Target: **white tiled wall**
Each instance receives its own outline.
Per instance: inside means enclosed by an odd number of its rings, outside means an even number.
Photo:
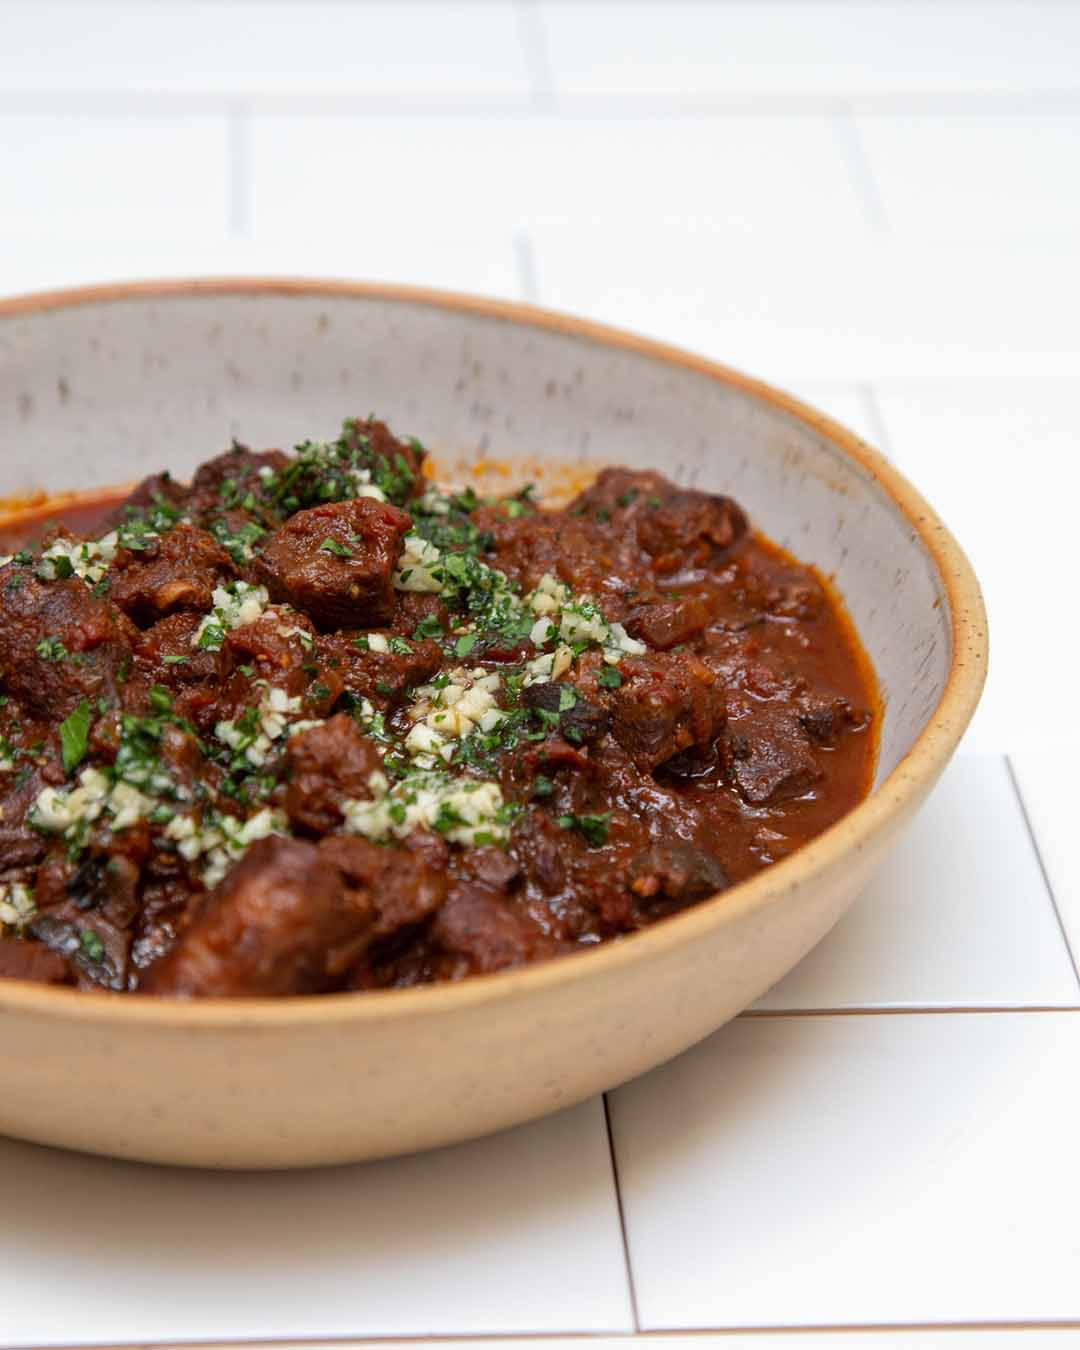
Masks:
[[[709,1341],[732,1350],[953,1350],[1080,1346],[1076,1066],[1080,1052],[1080,875],[1075,864],[1072,687],[1080,656],[1072,586],[1080,348],[1080,4],[1070,0],[311,0],[0,0],[0,292],[157,274],[298,273],[395,279],[530,299],[625,325],[738,364],[819,404],[886,450],[938,506],[968,549],[986,587],[994,645],[988,693],[964,749],[903,845],[852,915],[754,1011],[669,1067],[550,1122],[423,1158],[295,1177],[196,1177],[0,1143],[0,1345],[307,1337],[717,1332],[656,1338],[672,1350]]]
[[[367,0],[359,5],[333,0],[237,0],[154,0],[4,0],[1,13],[8,40],[0,48],[0,86],[6,92],[77,94],[209,95],[229,97],[303,95],[405,98],[526,99],[530,91],[527,54],[520,39],[519,17],[513,5],[476,0],[407,0]]]

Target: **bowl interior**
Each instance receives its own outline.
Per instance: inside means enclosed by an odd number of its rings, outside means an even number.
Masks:
[[[515,321],[483,307],[455,307],[420,297],[270,287],[94,298],[80,304],[0,315],[0,496],[38,489],[57,491],[122,482],[166,466],[181,476],[236,437],[257,448],[331,436],[345,416],[377,412],[400,433],[414,434],[446,459],[523,458],[545,465],[621,463],[658,469],[682,483],[731,493],[768,535],[835,578],[877,671],[886,703],[877,779],[890,773],[926,725],[947,683],[952,648],[947,596],[935,564],[872,470],[837,449],[826,420],[802,415],[796,404],[766,400],[750,382],[719,380],[702,369],[663,362],[645,346],[609,345],[582,331]]]

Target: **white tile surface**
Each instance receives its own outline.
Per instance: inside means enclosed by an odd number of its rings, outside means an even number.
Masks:
[[[529,84],[513,6],[489,0],[426,1],[367,0],[362,4],[307,0],[303,4],[268,0],[212,3],[208,0],[155,0],[152,5],[126,0],[5,0],[2,8],[3,40],[0,44],[0,89],[7,91],[194,93],[209,92],[233,97],[259,93],[375,96],[419,93],[431,97],[527,96]]]
[[[1076,967],[1080,972],[1080,859],[1075,846],[1076,824],[1076,783],[1071,758],[1078,745],[1063,740],[1055,750],[1015,751],[1010,757],[1016,780],[1053,897]]]
[[[358,1167],[279,1174],[200,1173],[116,1163],[0,1140],[0,1345],[305,1337],[629,1330],[632,1318],[602,1104],[596,1100],[535,1125],[436,1153]]]
[[[875,1007],[1080,1005],[1080,989],[1005,761],[999,756],[967,756],[956,759],[877,878],[833,932],[787,977],[756,1006],[773,1010]]]
[[[164,241],[196,236],[223,236],[228,225],[226,124],[224,116],[212,114],[154,115],[138,118],[107,114],[15,112],[0,107],[0,142],[3,170],[0,180],[0,252],[8,258],[16,246],[12,239],[70,238],[82,241],[104,237],[149,237]]]
[[[762,232],[772,237],[790,230],[795,220],[801,233],[828,230],[861,236],[867,231],[838,120],[832,117],[655,117],[641,118],[466,115],[427,117],[345,115],[255,114],[251,121],[252,217],[260,230],[312,232],[314,209],[320,235],[362,232],[371,217],[423,221],[430,233],[502,223],[519,228],[538,221],[602,221],[601,233],[636,241],[638,221],[710,221],[717,230]],[[660,241],[649,256],[632,259],[630,277],[650,286],[664,273],[670,246]]]
[[[555,88],[562,94],[709,96],[729,94],[816,95],[1067,90],[1077,88],[1076,48],[1080,45],[1080,14],[1068,3],[989,3],[976,6],[961,0],[911,0],[907,3],[807,3],[803,0],[702,4],[689,0],[611,4],[609,0],[544,0],[541,6]]]
[[[1061,719],[1052,699],[1032,695],[1032,670],[1063,672],[1075,669],[1080,661],[1080,628],[1061,620],[1075,566],[1075,491],[1080,434],[1075,411],[1075,381],[1003,379],[880,384],[875,389],[892,456],[949,524],[969,556],[982,583],[990,618],[991,656],[987,689],[968,738],[972,746],[1005,750],[1058,743],[1062,735]]]
[[[869,114],[858,117],[858,128],[889,227],[905,235],[958,240],[1037,240],[1047,238],[1075,238],[1080,227],[1080,111],[1041,114],[1031,111],[1008,114],[991,111],[974,114],[923,115]]]
[[[1050,1320],[1080,1320],[1080,1238],[1074,1222],[1080,1182],[1074,1163],[1080,1116],[1080,1013],[996,1013],[741,1019],[680,1059],[612,1095],[612,1115],[635,1290],[643,1329]]]
[[[1080,304],[1080,247],[1048,246],[1023,251],[986,245],[929,246],[901,241],[839,242],[795,233],[779,243],[763,233],[734,239],[730,232],[688,223],[659,225],[644,217],[615,232],[583,221],[567,224],[540,221],[533,230],[540,297],[544,303],[607,320],[711,355],[777,383],[915,377],[1073,376],[1080,365],[1080,330],[1072,319]]]
[[[172,244],[147,239],[124,242],[108,238],[90,245],[69,240],[0,240],[0,295],[72,285],[171,276],[217,276],[256,275],[342,277],[347,279],[404,282],[520,299],[522,293],[512,236],[494,232],[466,237],[432,236],[402,229],[373,231],[360,240],[260,240],[188,241]]]

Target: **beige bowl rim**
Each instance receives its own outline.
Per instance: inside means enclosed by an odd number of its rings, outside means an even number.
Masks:
[[[21,1012],[96,1023],[156,1025],[191,1031],[374,1023],[498,1003],[606,974],[695,942],[701,934],[750,913],[781,902],[913,807],[939,775],[974,713],[985,682],[988,659],[987,619],[979,584],[963,551],[934,510],[885,457],[835,421],[797,399],[724,364],[624,330],[526,304],[406,285],[305,278],[224,277],[146,281],[63,289],[0,300],[0,320],[86,305],[137,300],[158,301],[201,295],[260,296],[329,296],[433,307],[568,335],[602,347],[617,348],[724,383],[799,419],[861,466],[891,498],[936,566],[948,601],[952,627],[952,656],[947,683],[928,723],[896,767],[859,805],[796,852],[751,879],[644,930],[584,952],[521,969],[472,977],[462,983],[321,995],[182,1002],[0,980],[0,1014]]]

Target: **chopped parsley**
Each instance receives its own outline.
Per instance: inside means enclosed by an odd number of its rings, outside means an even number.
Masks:
[[[42,580],[67,579],[74,575],[74,566],[69,556],[59,553],[42,560],[35,574]]]
[[[608,811],[603,813],[587,815],[564,814],[557,818],[557,822],[562,828],[579,833],[591,847],[599,847],[607,843],[609,832],[609,823],[612,813]]]
[[[354,557],[353,550],[335,538],[331,537],[327,537],[319,546],[319,551],[325,551],[338,557],[347,559]]]
[[[623,683],[622,676],[616,666],[609,664],[605,664],[597,675],[597,682],[601,687],[609,689],[618,689]]]
[[[255,553],[255,546],[266,533],[265,527],[254,520],[247,521],[237,529],[231,528],[230,524],[224,517],[213,521],[209,526],[209,531],[234,562],[241,565],[252,560]],[[256,505],[253,500],[251,510]]]
[[[65,772],[70,775],[86,756],[92,716],[90,704],[84,699],[60,724],[59,731],[62,761]]]
[[[161,685],[153,685],[149,692],[149,701],[151,707],[156,713],[166,715],[172,711],[172,697],[168,689]]]
[[[117,528],[117,541],[119,545],[133,552],[145,551],[155,544],[163,533],[167,533],[182,520],[182,513],[160,493],[156,493],[149,508],[126,507],[128,519]]]
[[[51,662],[59,662],[67,658],[69,654],[67,649],[60,637],[52,636],[40,640],[35,648],[35,652],[41,659]]]
[[[220,624],[208,623],[202,630],[198,638],[198,646],[203,649],[214,651],[219,650],[224,643],[225,637],[225,629]]]
[[[91,929],[82,929],[79,933],[79,940],[82,951],[88,960],[96,964],[101,963],[105,956],[105,946],[99,934]]]
[[[174,798],[177,794],[176,784],[161,760],[161,744],[167,722],[161,717],[141,718],[126,714],[121,717],[121,738],[114,766],[115,777],[152,796]]]
[[[399,452],[390,457],[373,451],[369,423],[347,418],[337,441],[304,442],[295,447],[295,457],[279,470],[264,476],[263,491],[274,506],[285,515],[322,504],[368,496],[388,500],[400,506],[407,501],[414,487],[414,474],[408,462]]]

